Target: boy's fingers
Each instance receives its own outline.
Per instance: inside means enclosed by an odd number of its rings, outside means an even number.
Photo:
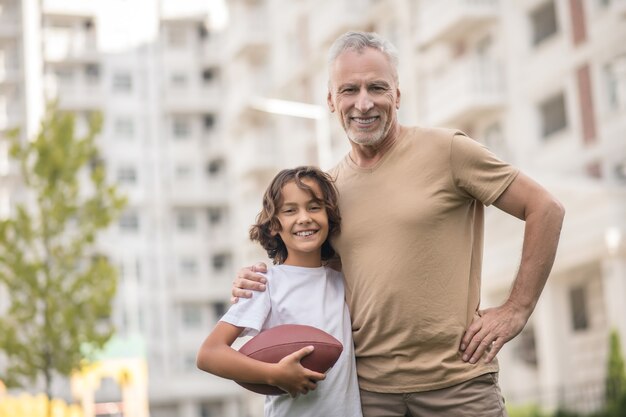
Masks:
[[[266,264],[262,262],[259,262],[250,267],[250,270],[253,272],[260,272],[265,273],[267,272],[267,268]]]
[[[299,362],[306,356],[313,352],[314,348],[313,346],[307,346],[287,356]]]

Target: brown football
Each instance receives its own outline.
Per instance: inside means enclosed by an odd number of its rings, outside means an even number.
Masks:
[[[238,351],[256,360],[271,363],[277,363],[286,356],[307,346],[314,346],[314,351],[302,359],[301,363],[304,367],[317,372],[324,373],[336,363],[343,349],[342,344],[332,336],[324,331],[311,326],[291,324],[277,326],[263,331],[243,345]],[[240,385],[249,390],[260,394],[271,395],[286,394],[279,387],[263,384],[244,383],[235,381]]]

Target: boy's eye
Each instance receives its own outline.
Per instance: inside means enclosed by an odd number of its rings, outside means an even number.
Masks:
[[[314,206],[311,206],[310,209],[312,211],[319,211],[321,208],[321,206],[317,206],[318,205]]]
[[[293,213],[295,210],[291,208],[287,208],[289,209],[284,209],[283,208],[282,213],[290,214],[288,213]]]

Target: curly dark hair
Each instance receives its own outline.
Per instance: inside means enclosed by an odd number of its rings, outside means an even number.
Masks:
[[[321,260],[328,260],[334,256],[335,252],[329,241],[330,237],[339,232],[341,219],[337,202],[338,194],[335,188],[333,179],[318,168],[311,166],[302,166],[283,170],[276,175],[268,187],[263,197],[263,208],[257,216],[255,224],[251,226],[249,233],[251,241],[258,241],[267,252],[270,259],[272,259],[274,264],[283,264],[288,254],[287,249],[279,234],[281,227],[277,215],[283,200],[282,191],[283,186],[292,181],[301,189],[308,191],[314,199],[318,199],[313,190],[301,181],[305,178],[311,179],[317,182],[322,192],[322,202],[328,216],[329,228],[328,236],[321,248]]]

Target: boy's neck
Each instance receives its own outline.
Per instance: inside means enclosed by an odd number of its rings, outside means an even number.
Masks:
[[[311,268],[317,268],[322,266],[321,257],[302,258],[294,259],[288,256],[283,265],[287,265],[300,267]]]

